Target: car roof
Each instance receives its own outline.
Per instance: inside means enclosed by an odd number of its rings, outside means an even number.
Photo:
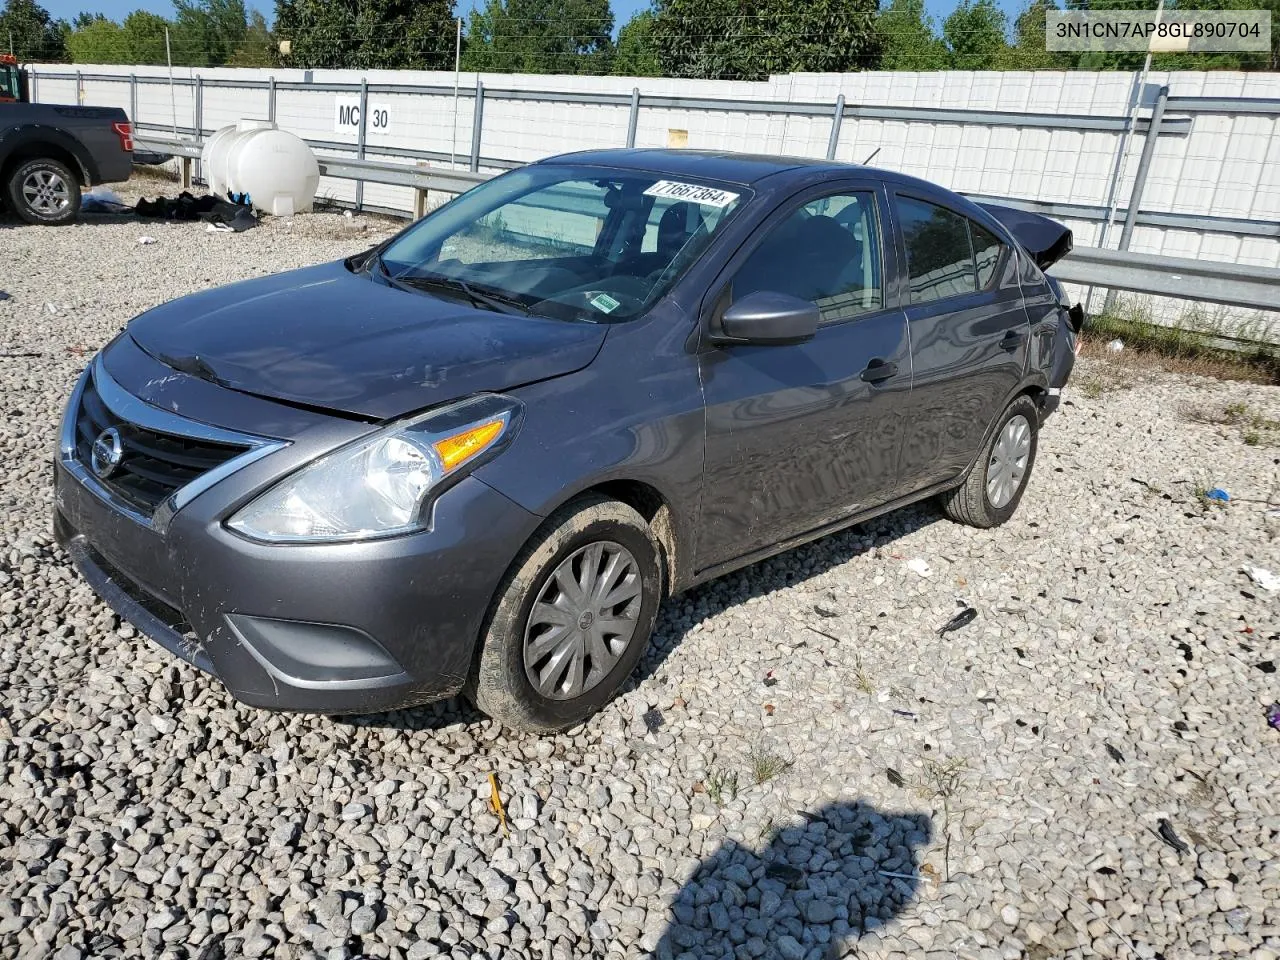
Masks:
[[[1009,232],[998,219],[966,197],[938,184],[895,171],[855,164],[814,158],[744,153],[718,150],[639,148],[589,150],[558,155],[537,162],[543,164],[592,165],[679,177],[684,176],[751,186],[767,178],[777,177],[796,186],[819,182],[826,177],[863,177],[883,182],[893,189],[905,190],[948,205],[1004,235]]]
[[[717,180],[750,186],[763,178],[791,171],[815,172],[822,168],[847,175],[850,171],[868,172],[868,168],[820,159],[707,150],[626,148],[582,151],[555,156],[540,162],[554,164],[587,164]]]

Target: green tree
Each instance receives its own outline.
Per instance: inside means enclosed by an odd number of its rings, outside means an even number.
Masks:
[[[141,65],[156,65],[166,63],[165,32],[170,23],[164,18],[148,11],[136,10],[125,18],[121,27],[121,36],[130,62]]]
[[[174,0],[176,15],[172,30],[173,62],[193,66],[220,66],[227,63],[243,41],[247,31],[247,16],[244,0]]]
[[[639,12],[620,29],[614,53],[612,71],[614,75],[645,77],[661,76],[661,66],[656,48],[653,41],[653,27],[655,15],[651,8]]]
[[[952,68],[959,70],[996,70],[1007,55],[1007,17],[991,0],[963,0],[943,23],[943,36],[951,53]]]
[[[452,69],[454,61],[455,25],[452,0],[363,0],[359,4],[344,0],[276,0],[275,37],[289,44],[290,53],[280,56],[284,65],[304,68],[411,69]]]
[[[1033,0],[1017,16],[1014,26],[1014,43],[1006,48],[999,64],[999,69],[1012,70],[1069,70],[1075,68],[1076,56],[1071,53],[1050,51],[1046,49],[1046,19],[1048,11],[1058,9],[1054,0]]]
[[[6,53],[12,36],[13,50],[20,61],[60,61],[66,59],[64,25],[54,21],[48,11],[33,0],[6,0],[4,8],[0,13],[0,43]]]
[[[272,66],[279,62],[276,40],[262,13],[254,9],[249,14],[246,32],[243,40],[228,61],[228,66],[241,67],[261,67]]]
[[[66,38],[66,48],[72,62],[90,64],[116,64],[132,62],[119,24],[102,17],[84,19],[82,15],[76,19],[74,28]]]
[[[613,19],[608,0],[487,0],[485,8],[473,10],[468,22],[467,47],[463,60],[465,69],[492,72],[595,74],[608,73],[613,51],[611,38]]]
[[[73,18],[70,25],[72,30],[77,30],[97,22],[107,21],[108,19],[104,14],[86,11],[82,11]]]
[[[651,31],[664,76],[761,80],[774,73],[844,71],[868,68],[878,63],[880,53],[880,36],[876,28],[877,0],[808,0],[802,4],[791,0],[656,0],[656,17]]]
[[[897,71],[931,71],[947,69],[951,62],[946,45],[937,34],[932,18],[926,13],[923,0],[892,0],[891,4],[877,15],[876,26],[882,49],[879,69]]]

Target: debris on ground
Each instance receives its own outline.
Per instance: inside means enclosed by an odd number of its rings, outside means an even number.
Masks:
[[[1266,709],[1266,717],[1268,725],[1275,729],[1280,730],[1280,702],[1276,702]]]
[[[1170,821],[1166,818],[1161,818],[1158,822],[1158,834],[1160,839],[1180,854],[1187,852],[1191,849],[1178,835],[1175,831]]]
[[[1104,747],[1112,759],[1117,762],[1124,762],[1124,756],[1118,749],[1108,742],[1104,741]]]
[[[132,207],[123,201],[117,193],[105,187],[98,187],[82,195],[81,213],[92,213],[115,214],[132,212]]]
[[[149,245],[157,243],[157,240],[153,237],[144,235],[138,238],[138,243],[142,245]]]
[[[0,289],[0,302],[12,299],[11,295],[4,291]]]
[[[1245,565],[1241,569],[1253,582],[1263,589],[1272,592],[1280,591],[1280,575],[1261,567]]]
[[[498,782],[495,774],[491,772],[488,777],[491,789],[490,798],[490,805],[493,811],[499,820],[504,837],[509,835],[505,810],[500,794]]]
[[[901,787],[905,785],[905,780],[900,773],[893,768],[886,768],[886,776],[890,783],[896,787]]]
[[[959,631],[974,621],[978,615],[977,610],[969,606],[965,606],[946,623],[937,629],[937,636],[942,637],[949,633]]]
[[[905,563],[906,568],[922,577],[927,578],[932,575],[932,570],[929,564],[921,558],[912,558]]]
[[[185,191],[176,198],[157,197],[154,201],[142,197],[132,209],[139,217],[183,221],[204,221],[213,225],[214,230],[226,229],[235,232],[242,232],[257,226],[259,222],[251,207],[247,204],[245,195],[228,194],[226,199],[213,195],[196,196]]]
[[[1229,493],[1220,487],[1215,487],[1205,492],[1205,499],[1221,502],[1230,502],[1231,498]]]
[[[1124,348],[1124,344],[1122,340],[1118,339],[1114,339],[1107,344],[1107,351],[1112,354],[1118,354],[1122,352]]]

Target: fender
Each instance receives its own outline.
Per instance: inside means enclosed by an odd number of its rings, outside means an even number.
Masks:
[[[82,183],[92,183],[98,180],[98,167],[90,154],[76,138],[55,127],[39,124],[19,124],[0,130],[0,166],[16,152],[26,147],[52,145],[68,152],[77,162]]]

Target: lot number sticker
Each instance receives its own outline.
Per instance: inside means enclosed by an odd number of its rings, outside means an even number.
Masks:
[[[644,191],[645,195],[683,200],[703,205],[719,208],[725,207],[737,200],[740,194],[698,184],[663,180],[657,182]]]
[[[334,128],[336,132],[358,133],[360,122],[360,103],[358,97],[337,97],[335,101],[335,115]],[[366,133],[379,132],[388,132],[390,128],[390,110],[388,105],[369,102],[367,106],[368,114],[366,125]]]

